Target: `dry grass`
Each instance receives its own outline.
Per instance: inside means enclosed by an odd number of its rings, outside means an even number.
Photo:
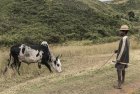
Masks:
[[[83,56],[88,55],[103,54],[111,53],[115,50],[113,49],[117,49],[117,43],[115,42],[113,43],[108,43],[104,44],[100,45],[102,44],[97,45],[83,46],[82,45],[78,46],[77,45],[71,46],[63,46],[51,47],[53,50],[52,51],[57,54],[61,54],[66,57],[73,56],[78,56],[85,55]]]
[[[101,71],[97,72],[96,73],[96,69],[100,67],[111,55],[117,47],[118,42],[113,42],[115,43],[109,43],[97,45],[83,46],[82,45],[76,46],[77,45],[69,46],[51,46],[52,52],[56,54],[54,55],[62,54],[62,64],[63,72],[60,74],[56,73],[50,74],[47,68],[45,67],[44,67],[40,70],[38,69],[36,64],[35,64],[28,66],[25,64],[22,65],[21,72],[21,76],[15,76],[11,78],[7,76],[1,76],[0,81],[0,94],[6,94],[7,91],[10,94],[39,94],[37,93],[44,94],[95,94],[102,94],[108,90],[112,88],[113,90],[112,85],[116,83],[116,72],[113,67],[115,66],[113,65],[108,64],[109,66],[104,67]],[[131,82],[135,81],[136,78],[140,78],[136,75],[140,75],[139,70],[140,64],[137,63],[138,59],[139,59],[138,54],[139,56],[139,50],[131,50],[131,58],[132,56],[131,61],[133,63],[128,70],[129,74],[127,76],[127,83],[125,84],[129,84]],[[2,70],[4,65],[6,65],[3,63],[7,63],[6,59],[8,59],[8,50],[4,50],[7,48],[5,48],[1,50],[0,63],[0,69]],[[135,43],[135,42],[131,42],[131,48],[139,49]],[[114,58],[111,60],[115,60],[115,56]]]
[[[140,94],[140,89],[139,87],[139,90],[138,90],[132,94]]]

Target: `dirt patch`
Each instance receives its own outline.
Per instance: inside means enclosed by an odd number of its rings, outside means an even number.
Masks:
[[[128,84],[123,86],[122,89],[115,89],[114,87],[114,90],[111,90],[105,93],[106,94],[132,94],[140,88],[140,81],[135,81],[134,83]]]

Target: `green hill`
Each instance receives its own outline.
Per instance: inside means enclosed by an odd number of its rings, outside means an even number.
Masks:
[[[111,3],[116,4],[120,4],[125,3],[129,0],[112,0]]]
[[[113,8],[118,11],[124,13],[126,13],[130,11],[133,11],[140,16],[140,9],[139,11],[140,7],[140,0],[113,0],[109,3],[112,7]]]
[[[136,14],[140,15],[140,9],[139,11],[140,7],[140,0],[114,0],[112,3],[114,7],[118,10],[122,12],[127,12],[132,11],[136,12]]]
[[[97,0],[77,0],[80,1],[88,5],[89,7],[94,9],[94,11],[95,11],[102,14],[112,15],[116,15],[119,14],[115,11],[113,9],[109,4],[103,3]]]
[[[116,0],[112,1],[110,5],[112,6],[112,8],[116,9],[114,10],[120,12],[123,18],[130,20],[132,22],[133,26],[135,29],[135,31],[139,32],[140,26],[140,22],[139,24],[140,20],[140,9],[139,11],[140,7],[140,0]]]
[[[120,18],[116,17],[117,13],[108,5],[100,2],[96,0],[43,0],[3,0],[5,1],[0,1],[0,12],[1,10],[0,17],[0,45],[9,45],[22,42],[23,43],[38,43],[42,41],[43,40],[45,40],[51,43],[57,43],[64,42],[68,40],[80,40],[91,39],[89,40],[97,39],[105,37],[109,37],[115,35],[116,35],[116,27],[119,27],[122,22]]]

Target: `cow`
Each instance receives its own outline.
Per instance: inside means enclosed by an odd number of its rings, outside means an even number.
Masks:
[[[44,41],[40,44],[42,45],[31,45],[21,44],[15,45],[10,48],[10,57],[9,62],[7,66],[4,71],[4,73],[6,72],[8,67],[11,67],[12,69],[16,69],[17,72],[20,76],[20,74],[19,70],[22,62],[25,63],[29,64],[34,63],[38,63],[38,68],[41,68],[41,64],[46,66],[49,70],[51,72],[52,72],[51,65],[57,72],[61,72],[62,71],[61,66],[62,66],[58,55],[56,58],[50,51],[48,44],[46,41]]]

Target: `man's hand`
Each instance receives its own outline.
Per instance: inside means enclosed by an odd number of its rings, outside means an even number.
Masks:
[[[118,53],[118,50],[115,50],[114,53]]]
[[[120,61],[121,60],[116,60],[116,63],[119,63]]]

